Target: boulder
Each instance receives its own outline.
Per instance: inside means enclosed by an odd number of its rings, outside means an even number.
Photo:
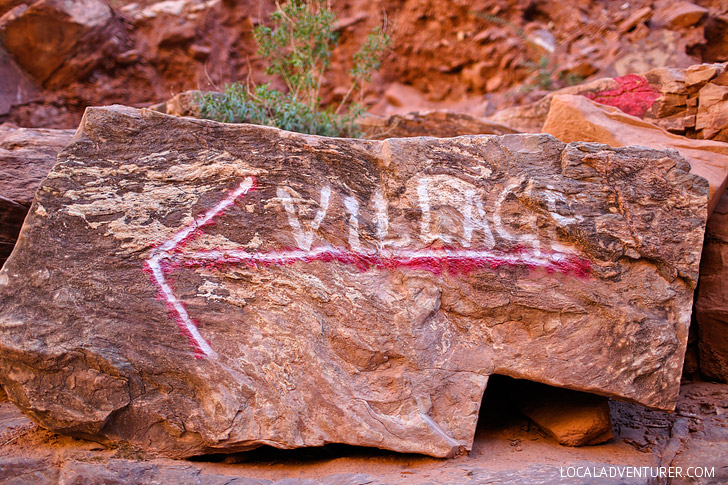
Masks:
[[[48,87],[62,86],[81,79],[121,47],[125,34],[121,23],[113,14],[109,6],[101,0],[80,0],[76,1],[50,0],[39,0],[28,5],[24,3],[16,6],[0,17],[0,41],[24,71],[37,82]]]
[[[700,372],[708,378],[728,382],[728,296],[724,282],[728,276],[728,202],[725,195],[725,187],[728,180],[728,144],[709,140],[693,140],[669,133],[650,123],[624,113],[616,108],[598,105],[581,96],[567,95],[556,95],[550,100],[548,113],[543,128],[544,132],[552,134],[564,142],[581,141],[601,142],[614,146],[623,146],[635,144],[658,148],[672,148],[680,152],[691,164],[691,171],[708,179],[710,183],[710,197],[709,208],[711,215],[707,224],[706,241],[701,262],[701,283],[696,302],[695,310],[698,324],[698,347]],[[713,98],[722,99],[721,91],[713,88],[708,84],[695,80],[703,86],[700,92],[705,96],[705,88]],[[695,367],[689,359],[686,375],[691,374]],[[713,73],[703,79],[710,79]]]
[[[716,208],[707,223],[705,241],[700,269],[700,281],[695,304],[696,319],[698,323],[699,347],[699,364],[701,373],[709,379],[728,382],[728,192],[724,192]]]
[[[564,389],[556,388],[529,382],[520,382],[512,398],[518,409],[548,435],[562,445],[569,446],[580,446],[600,444],[611,440],[613,436],[608,399],[591,394]]]
[[[15,250],[0,272],[0,381],[11,401],[41,426],[74,436],[123,441],[175,457],[246,450],[263,445],[287,448],[343,443],[444,457],[470,449],[488,376],[495,373],[628,400],[661,409],[673,409],[678,393],[707,210],[707,185],[676,152],[585,143],[564,144],[549,135],[468,136],[449,139],[422,137],[379,141],[325,138],[252,125],[231,125],[118,106],[88,109],[75,137],[37,193]]]
[[[11,252],[36,190],[55,163],[58,152],[69,143],[75,130],[34,129],[22,128],[3,123],[0,127],[0,267]]]
[[[707,179],[710,184],[709,213],[714,209],[728,182],[728,144],[707,140],[690,140],[684,137],[669,133],[655,125],[625,113],[619,109],[598,104],[582,96],[570,95],[556,95],[551,98],[549,110],[543,126],[543,131],[552,135],[565,142],[582,141],[604,143],[615,147],[619,146],[638,145],[656,148],[667,148],[676,150],[691,163],[691,171]]]
[[[599,103],[618,108],[627,114],[632,115],[659,126],[672,133],[692,138],[728,141],[728,103],[725,89],[728,84],[728,63],[718,64],[699,64],[686,69],[666,68],[653,69],[642,74],[630,74],[614,78],[605,78],[558,90],[531,104],[501,110],[489,117],[490,121],[502,124],[521,132],[542,132],[544,123],[548,115],[553,97],[563,95],[581,95]]]
[[[555,91],[532,103],[507,108],[500,110],[487,118],[491,121],[507,126],[519,132],[530,133],[537,133],[542,132],[542,126],[549,111],[551,99],[553,95],[562,94],[584,94],[605,92],[611,90],[619,88],[622,83],[616,82],[610,78],[604,78],[578,85],[568,87]]]

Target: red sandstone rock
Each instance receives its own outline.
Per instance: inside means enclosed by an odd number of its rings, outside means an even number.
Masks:
[[[503,110],[488,118],[522,132],[541,132],[547,115],[552,97],[560,94],[582,95],[599,103],[616,107],[628,114],[642,118],[671,132],[692,138],[728,141],[728,105],[725,101],[724,87],[728,84],[727,64],[704,64],[685,69],[661,68],[638,75],[634,74],[612,79],[602,79],[559,90],[532,104]]]
[[[703,107],[710,107],[728,99],[728,87],[710,83],[702,87],[699,92],[699,105]]]
[[[702,86],[717,75],[717,74],[725,69],[725,67],[721,67],[717,65],[705,64],[689,67],[685,73],[685,83],[687,87]]]
[[[640,24],[648,21],[652,16],[653,12],[651,7],[647,6],[640,9],[636,11],[622,22],[620,23],[619,28],[620,32],[625,32],[633,29]]]
[[[13,106],[23,104],[38,98],[39,93],[37,88],[18,66],[0,44],[0,81],[0,116],[5,115],[10,112]]]
[[[535,423],[548,435],[554,439],[560,444],[567,446],[580,446],[600,444],[609,441],[613,436],[608,400],[604,397],[531,383],[523,382],[516,387],[512,398],[521,412]]]
[[[197,100],[199,95],[206,94],[202,91],[185,91],[174,96],[166,101],[149,107],[151,109],[174,116],[186,116],[199,117],[200,111],[199,104]]]
[[[70,435],[125,441],[177,457],[250,449],[264,444],[289,448],[338,442],[446,457],[470,448],[488,375],[497,373],[631,400],[669,410],[677,397],[707,209],[707,184],[674,152],[561,143],[549,135],[476,136],[442,139],[423,137],[377,141],[322,138],[251,125],[230,125],[121,107],[89,108],[76,136],[39,190],[15,249],[0,274],[0,381],[12,401],[41,425]]]
[[[485,119],[466,114],[443,110],[434,110],[391,115],[387,117],[366,117],[358,122],[368,139],[378,139],[411,137],[416,136],[451,137],[466,135],[488,134],[501,135],[515,133],[515,131],[503,125],[489,121]]]
[[[728,144],[704,140],[691,140],[664,132],[654,125],[622,113],[614,108],[602,107],[590,102],[579,96],[555,95],[550,102],[550,109],[543,130],[566,142],[579,140],[605,143],[611,146],[623,146],[638,143],[645,146],[675,148],[691,162],[691,171],[710,179],[711,208],[715,208],[708,222],[706,236],[706,242],[701,263],[701,287],[696,300],[696,313],[699,329],[700,371],[708,377],[728,382],[728,293],[724,288],[728,275],[728,241],[725,186],[728,175]],[[721,87],[705,83],[701,91],[707,106],[719,105],[723,96]]]
[[[695,305],[696,317],[699,327],[699,360],[701,373],[711,379],[728,382],[728,192],[723,194],[718,205],[710,218],[706,227],[706,235],[701,264],[700,283]]]
[[[570,95],[556,95],[551,98],[549,111],[543,126],[543,131],[553,135],[564,142],[585,141],[602,143],[612,146],[621,146],[638,145],[656,148],[671,148],[676,150],[690,162],[692,172],[706,178],[710,184],[710,193],[709,212],[715,207],[728,182],[728,145],[710,140],[689,140],[683,137],[669,133],[654,125],[633,116],[628,115],[616,108],[597,104],[582,96]]]
[[[709,11],[708,9],[687,1],[667,1],[663,0],[656,5],[657,12],[653,20],[657,26],[666,26],[673,29],[687,28],[692,26],[699,22]]]
[[[82,0],[69,2],[61,0],[39,0],[28,5],[21,4],[5,13],[0,19],[0,41],[23,69],[27,73],[40,84],[48,86],[63,86],[83,78],[119,48],[122,42],[123,32],[120,24],[106,3],[100,0]]]
[[[4,123],[0,128],[0,267],[11,252],[16,240],[26,214],[30,206],[37,188],[55,163],[58,152],[69,143],[73,135],[73,130],[32,129],[20,128]]]

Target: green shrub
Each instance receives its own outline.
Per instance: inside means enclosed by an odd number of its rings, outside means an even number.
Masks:
[[[276,10],[271,16],[273,27],[262,26],[255,28],[255,38],[259,48],[258,53],[268,61],[267,74],[280,76],[288,89],[284,93],[266,84],[251,87],[238,82],[226,86],[223,93],[210,93],[199,96],[200,117],[226,122],[243,122],[274,126],[287,130],[320,135],[358,137],[362,135],[355,121],[366,112],[360,104],[349,101],[355,91],[361,93],[362,83],[369,80],[373,71],[379,68],[381,55],[391,41],[381,28],[375,29],[367,38],[363,46],[353,57],[353,67],[350,72],[352,79],[350,88],[336,109],[321,107],[320,91],[324,73],[330,64],[331,53],[339,39],[334,27],[336,19],[323,0],[313,0],[307,3],[300,0],[292,0]]]

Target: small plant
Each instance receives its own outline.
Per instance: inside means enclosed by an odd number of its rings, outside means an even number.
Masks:
[[[338,42],[338,36],[334,28],[336,17],[323,0],[292,0],[283,6],[277,5],[277,9],[271,16],[273,27],[262,26],[255,28],[255,38],[259,48],[258,53],[268,61],[267,74],[280,76],[288,91],[283,92],[273,88],[268,84],[259,85],[253,88],[249,85],[234,83],[226,86],[223,93],[210,93],[201,95],[199,99],[201,117],[226,122],[245,122],[279,127],[286,130],[328,136],[360,137],[361,133],[355,121],[366,112],[361,104],[349,101],[353,93],[361,91],[363,83],[370,80],[372,72],[379,68],[381,55],[389,45],[390,39],[381,28],[375,29],[367,38],[364,44],[353,57],[352,82],[345,96],[335,109],[321,107],[320,93],[323,76],[330,64],[331,52]]]

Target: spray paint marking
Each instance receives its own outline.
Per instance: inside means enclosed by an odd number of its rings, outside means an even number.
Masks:
[[[314,234],[327,213],[332,190],[328,185],[322,188],[319,208],[308,230],[304,232],[297,215],[290,193],[284,189],[278,188],[277,195],[282,201],[298,248],[264,252],[249,252],[241,248],[226,250],[185,250],[185,244],[199,235],[203,227],[210,224],[241,197],[255,189],[255,179],[249,176],[239,186],[220,202],[152,251],[143,268],[158,288],[158,298],[166,303],[170,315],[188,341],[196,358],[217,357],[215,352],[199,332],[197,324],[189,315],[183,303],[178,300],[165,275],[181,267],[193,268],[198,267],[219,268],[232,265],[245,265],[252,268],[289,265],[300,262],[335,262],[354,266],[362,272],[370,269],[389,270],[404,268],[428,271],[434,273],[464,274],[484,268],[495,269],[501,266],[518,266],[586,277],[590,269],[589,261],[575,254],[540,250],[537,243],[530,248],[519,246],[505,251],[493,250],[494,240],[482,214],[483,208],[475,203],[479,216],[477,224],[485,235],[488,248],[478,249],[448,247],[433,249],[389,249],[382,247],[381,241],[386,235],[388,224],[386,213],[386,202],[380,193],[375,194],[374,201],[376,210],[378,249],[371,251],[362,250],[359,239],[358,222],[359,203],[352,197],[345,197],[344,203],[349,216],[349,249],[321,246],[312,248]],[[475,222],[469,212],[466,216],[466,242],[470,244]],[[504,229],[498,215],[496,230],[507,239],[516,239]],[[425,184],[418,186],[421,204],[427,205],[427,188]],[[506,195],[513,188],[509,186],[503,191]]]
[[[252,253],[242,249],[222,250],[204,250],[180,254],[179,259],[185,267],[215,267],[220,268],[231,265],[246,265],[252,268],[289,265],[299,262],[310,263],[316,261],[341,263],[351,265],[362,271],[371,269],[390,270],[405,268],[425,270],[433,273],[464,274],[483,268],[496,269],[501,266],[523,266],[534,269],[541,268],[550,272],[571,273],[582,277],[588,275],[590,266],[586,260],[575,255],[556,252],[547,253],[520,247],[507,252],[501,251],[446,248],[415,250],[401,249],[366,252],[341,249],[327,246],[321,246],[310,250],[292,249],[263,253]]]
[[[587,93],[586,97],[598,103],[616,107],[628,114],[642,118],[648,110],[661,95],[660,92],[650,85],[646,78],[635,74],[624,75],[613,79],[617,85],[616,89],[607,90],[595,93]]]
[[[175,257],[174,252],[180,248],[204,226],[209,224],[235,202],[239,198],[255,188],[255,181],[254,177],[248,177],[232,192],[222,201],[179,231],[171,238],[153,250],[145,264],[145,270],[157,285],[160,299],[166,302],[170,315],[177,324],[182,334],[187,337],[196,358],[216,357],[215,352],[199,332],[196,322],[191,319],[183,303],[178,300],[166,279],[165,275],[174,265]]]

